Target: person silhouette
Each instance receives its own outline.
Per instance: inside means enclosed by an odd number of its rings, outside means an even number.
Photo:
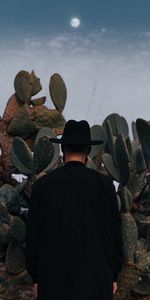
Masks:
[[[69,120],[65,126],[63,136],[59,139],[55,138],[51,139],[51,143],[60,143],[63,155],[64,165],[43,176],[36,181],[33,186],[28,218],[26,251],[27,261],[27,268],[33,279],[38,300],[113,300],[113,294],[117,288],[117,276],[121,269],[122,257],[122,240],[120,215],[117,204],[115,189],[111,180],[97,171],[87,168],[86,165],[91,147],[104,142],[100,140],[91,140],[89,123],[84,120],[78,122],[74,120]]]

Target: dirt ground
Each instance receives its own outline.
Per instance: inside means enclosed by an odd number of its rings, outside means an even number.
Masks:
[[[35,300],[32,281],[30,277],[27,273],[26,271],[17,276],[13,276],[8,274],[5,267],[5,264],[1,263],[0,266],[0,300]],[[141,296],[133,293],[131,290],[138,280],[139,276],[139,271],[134,267],[136,266],[124,266],[121,273],[120,274],[118,282],[118,290],[114,297],[114,300],[150,300],[150,296]]]

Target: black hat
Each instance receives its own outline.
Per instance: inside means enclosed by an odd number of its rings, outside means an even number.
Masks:
[[[79,122],[74,120],[70,120],[66,123],[62,137],[59,139],[55,138],[51,138],[50,141],[53,143],[57,143],[71,145],[97,145],[103,143],[103,141],[101,140],[91,140],[90,127],[87,121],[83,120],[79,121]]]

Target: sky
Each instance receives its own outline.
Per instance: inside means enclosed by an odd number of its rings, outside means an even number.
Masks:
[[[54,73],[60,73],[66,83],[68,94],[66,105],[63,113],[67,121],[69,118],[79,119],[87,119],[91,125],[96,124],[101,124],[108,114],[115,112],[125,117],[130,125],[131,121],[135,121],[139,117],[150,120],[150,4],[150,0],[67,0],[57,1],[45,0],[41,1],[37,0],[28,0],[24,1],[20,0],[0,0],[0,95],[1,99],[0,114],[2,116],[8,99],[14,92],[13,84],[15,76],[21,69],[31,72],[32,68],[40,79],[43,89],[35,98],[41,96],[46,96],[47,100],[46,104],[49,108],[53,107],[49,94],[49,82],[50,76]],[[76,29],[70,26],[70,21],[72,17],[78,17],[80,20],[80,26]]]

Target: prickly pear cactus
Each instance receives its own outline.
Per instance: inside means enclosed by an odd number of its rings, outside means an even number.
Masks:
[[[130,171],[130,160],[126,144],[122,136],[120,134],[116,139],[113,149],[114,153],[115,161],[111,155],[107,153],[105,153],[102,155],[102,159],[105,167],[108,172],[113,178],[115,180],[119,182],[120,182],[121,185],[124,186],[126,185],[129,179]],[[110,124],[108,123],[107,123],[108,125]]]
[[[26,267],[25,254],[23,249],[21,245],[20,247],[20,244],[15,242],[16,241],[11,241],[7,249],[6,256],[6,267],[9,274],[15,275],[19,274],[24,271]]]
[[[129,135],[129,130],[127,122],[124,117],[123,117],[118,114],[115,113],[108,115],[104,121],[103,124],[104,128],[106,126],[106,122],[109,121],[110,125],[111,125],[112,131],[113,136],[117,137],[120,133],[121,134],[123,135],[125,139],[127,139]]]
[[[138,135],[141,145],[144,155],[144,156],[146,163],[146,164],[149,169],[150,165],[150,149],[149,151],[150,147],[150,124],[146,121],[142,119],[141,120],[140,118],[136,120],[136,127]]]
[[[116,159],[118,172],[119,176],[119,180],[122,186],[125,186],[127,183],[129,179],[130,171],[130,160],[128,150],[124,139],[122,135],[120,133],[116,139],[115,143],[115,147]]]
[[[49,86],[50,95],[54,105],[55,105],[56,109],[61,113],[63,110],[66,102],[67,96],[67,90],[64,82],[61,76],[57,73],[56,73],[51,76]]]
[[[25,224],[20,217],[14,216],[11,221],[10,226],[10,233],[11,237],[14,241],[20,243],[18,242],[23,242],[25,240],[26,232],[26,228]]]
[[[147,168],[146,165],[143,153],[141,146],[137,140],[134,140],[132,143],[132,155],[133,167],[136,173],[141,173],[145,171],[146,171]]]
[[[114,163],[113,159],[111,155],[107,153],[104,153],[102,156],[102,160],[105,167],[108,173],[112,178],[118,182],[119,182],[119,177],[118,170]]]
[[[60,149],[58,144],[53,144],[53,156],[50,162],[46,168],[45,167],[44,172],[47,172],[53,168],[57,162],[60,155]],[[52,130],[50,128],[46,127],[45,127],[41,129],[38,133],[36,137],[35,144],[39,141],[38,140],[45,137],[50,138],[54,138],[56,137]]]
[[[48,137],[46,136],[39,138],[37,142],[36,142],[34,147],[33,164],[33,172],[36,174],[38,174],[42,172],[49,164],[52,160],[54,155],[54,148],[52,144],[50,142]],[[42,148],[42,152],[41,150]]]
[[[99,145],[91,146],[91,150],[89,155],[92,159],[102,152],[104,149],[106,139],[106,135],[105,130],[102,126],[98,125],[93,125],[91,128],[91,139],[96,140],[102,140],[103,142],[103,143]]]
[[[104,126],[106,133],[106,152],[110,153],[113,159],[115,165],[116,163],[115,147],[115,136],[114,138],[113,133],[111,125],[109,120],[106,120],[105,127]]]
[[[17,113],[12,120],[9,125],[7,130],[9,134],[13,135],[14,136],[24,137],[29,136],[37,132],[37,129],[35,124],[33,121],[33,117],[31,113],[31,111],[28,105],[26,104],[24,104],[18,111]]]
[[[24,141],[24,140],[18,137],[16,137],[13,139],[12,156],[13,162],[16,167],[21,173],[22,174],[24,174],[28,176],[32,175],[33,171],[33,154],[27,145]]]
[[[35,141],[34,149],[33,154],[24,140],[16,136],[13,140],[12,154],[13,162],[15,166],[21,173],[26,175],[29,176],[36,174],[36,175],[40,173],[49,167],[53,167],[52,163],[53,165],[55,163],[59,156],[58,148],[51,143],[50,141],[50,137],[54,137],[54,135],[50,129],[49,128],[44,130],[44,128],[43,127],[41,134],[40,131]],[[55,156],[54,155],[55,152]]]
[[[123,213],[121,214],[122,224],[122,229],[123,243],[124,261],[127,263],[133,263],[134,261],[134,254],[136,249],[138,238],[138,231],[136,223],[133,217],[130,213]]]
[[[3,115],[3,119],[5,122],[10,123],[10,122],[14,117],[23,104],[23,103],[20,102],[16,95],[17,94],[15,94],[11,96],[8,101]]]
[[[34,99],[30,101],[31,105],[35,106],[39,106],[44,105],[46,101],[46,97],[42,97],[40,98]]]
[[[42,106],[36,106],[32,108],[31,107],[31,112],[34,119],[35,120],[34,123],[37,129],[40,129],[44,127],[54,128],[58,128],[62,130],[63,132],[64,127],[66,122],[63,116],[58,110],[54,109],[49,109],[45,106],[44,105]]]
[[[31,73],[21,70],[16,76],[14,82],[14,86],[17,96],[21,102],[25,103],[29,103],[31,99],[32,96],[37,94],[42,88],[39,78],[37,78],[33,70]]]

